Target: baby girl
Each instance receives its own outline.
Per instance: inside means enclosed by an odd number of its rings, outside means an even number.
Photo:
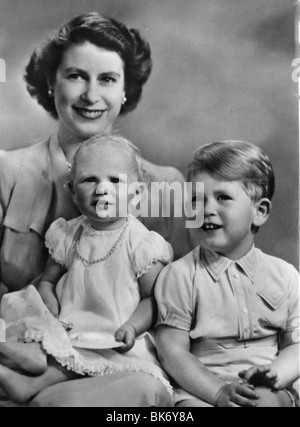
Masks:
[[[10,399],[19,403],[25,402],[47,386],[86,375],[95,376],[126,371],[137,371],[147,373],[160,379],[169,390],[168,382],[157,361],[151,335],[147,333],[153,326],[156,316],[156,308],[154,298],[154,286],[161,271],[173,258],[172,248],[160,235],[145,228],[143,224],[128,212],[140,202],[143,192],[141,160],[138,151],[131,143],[117,135],[96,137],[84,143],[77,152],[71,172],[69,186],[76,204],[83,216],[70,221],[59,218],[50,228],[46,236],[46,243],[51,255],[37,290],[32,285],[20,292],[6,295],[2,300],[1,316],[6,322],[7,347],[17,341],[19,357],[24,347],[24,361],[30,345],[40,352],[38,376],[24,376],[13,370],[11,363],[5,365],[4,358],[0,359],[0,386]],[[44,370],[40,365],[44,356]],[[125,215],[120,215],[125,205]]]

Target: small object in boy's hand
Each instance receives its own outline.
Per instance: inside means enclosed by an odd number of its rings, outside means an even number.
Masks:
[[[255,387],[260,386],[268,387],[276,391],[280,390],[282,387],[280,380],[279,380],[277,372],[272,369],[271,365],[264,365],[260,366],[254,366],[247,371],[243,371],[239,373],[240,378],[243,378],[244,382],[254,385]]]

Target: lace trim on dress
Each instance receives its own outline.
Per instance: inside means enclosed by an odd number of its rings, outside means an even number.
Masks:
[[[141,372],[152,376],[161,381],[172,398],[174,394],[172,387],[161,368],[152,363],[137,358],[119,354],[113,350],[101,350],[93,352],[88,350],[70,348],[66,350],[54,348],[50,334],[36,331],[27,331],[23,340],[27,343],[36,342],[41,343],[43,348],[47,354],[55,358],[59,364],[68,370],[83,376],[87,375],[93,377],[108,375],[124,372]],[[90,365],[86,358],[90,355]]]
[[[136,278],[139,279],[144,275],[146,274],[152,269],[153,265],[158,264],[156,263],[160,262],[166,266],[167,265],[170,263],[170,258],[165,258],[161,257],[163,258],[153,258],[146,267],[144,267],[138,274],[137,272]]]
[[[99,376],[110,375],[123,372],[139,372],[144,373],[150,375],[159,380],[160,380],[165,387],[172,398],[173,398],[173,388],[169,382],[164,376],[160,368],[156,366],[141,360],[128,357],[126,361],[124,360],[120,365],[111,361],[105,359],[99,360],[99,362],[91,367],[87,367],[86,364],[81,363],[80,357],[74,357],[63,360],[58,358],[57,357],[57,361],[64,367],[70,371],[73,371],[80,375],[84,376],[87,375],[93,377]]]
[[[66,267],[65,263],[61,261],[55,257],[57,254],[57,250],[54,249],[49,242],[45,241],[45,245],[48,250],[51,257],[55,262],[59,264],[65,268]]]

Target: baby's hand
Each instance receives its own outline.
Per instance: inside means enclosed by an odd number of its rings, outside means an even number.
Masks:
[[[239,382],[233,382],[235,383],[225,385],[221,390],[218,395],[216,407],[256,407],[257,403],[254,401],[259,399],[261,397],[254,391],[254,387],[248,384],[242,384]]]
[[[255,366],[251,368],[247,371],[243,371],[239,373],[240,378],[242,378],[245,382],[250,384],[256,387],[259,386],[263,386],[272,389],[276,391],[280,390],[282,387],[280,380],[279,380],[277,372],[272,369],[271,365],[265,365],[261,366]]]
[[[135,344],[136,336],[136,331],[134,327],[127,323],[125,323],[117,332],[115,336],[116,341],[119,342],[123,342],[124,344],[125,345],[117,350],[121,353],[125,353],[131,350]]]

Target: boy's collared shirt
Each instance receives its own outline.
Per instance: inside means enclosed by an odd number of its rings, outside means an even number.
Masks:
[[[299,342],[299,275],[295,268],[282,260],[267,255],[254,247],[242,260],[234,261],[202,248],[196,248],[193,252],[165,269],[159,278],[156,288],[156,297],[159,308],[158,325],[165,325],[189,332],[191,340],[191,351],[205,363],[213,367],[221,364],[236,365],[235,374],[249,364],[271,363],[278,351],[279,335],[290,334]],[[226,367],[229,379],[230,367]]]

